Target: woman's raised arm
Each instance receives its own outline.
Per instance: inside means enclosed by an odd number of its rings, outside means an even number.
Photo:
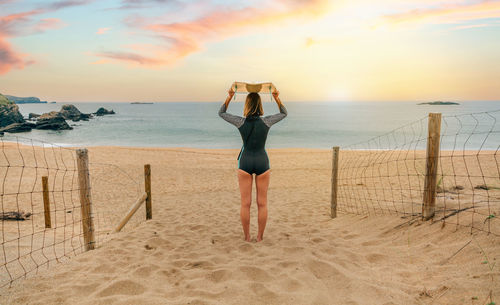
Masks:
[[[279,97],[279,91],[272,92],[280,111],[280,113],[263,117],[262,119],[267,126],[269,127],[285,118],[287,115],[287,110],[281,101]]]
[[[234,95],[234,92],[231,88],[228,92],[228,97],[227,97],[225,102],[224,102],[219,110],[218,115],[226,121],[232,124],[238,128],[242,126],[245,120],[245,118],[231,114],[227,113],[227,108],[231,100]]]

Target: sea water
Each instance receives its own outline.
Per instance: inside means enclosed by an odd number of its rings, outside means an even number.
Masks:
[[[442,148],[449,149],[454,145],[462,146],[466,149],[497,149],[500,142],[500,113],[460,116],[463,114],[500,110],[500,102],[463,102],[458,105],[421,105],[411,102],[285,102],[289,115],[270,129],[266,147],[271,148],[330,148],[334,146],[343,147],[352,144],[366,141],[413,122],[414,127],[426,125],[426,118],[429,112],[438,112],[446,116],[460,115],[456,123],[451,119],[446,120],[447,135],[459,134],[457,143],[457,137],[443,140]],[[60,145],[97,146],[104,145],[150,147],[232,148],[240,148],[241,138],[237,129],[223,120],[217,115],[222,102],[171,102],[147,104],[81,102],[72,104],[85,113],[95,112],[99,107],[115,110],[116,114],[93,118],[89,121],[68,122],[75,129],[62,131],[34,130],[30,132],[17,134],[5,134],[4,140],[8,141],[17,140],[12,136],[19,136],[21,142],[30,138]],[[413,131],[409,127],[370,145],[362,148],[397,148],[399,144],[411,142],[411,136],[418,137],[426,136],[425,131]],[[64,103],[47,104],[19,104],[20,112],[27,117],[31,112],[40,114],[54,110],[58,111]],[[240,100],[230,104],[228,112],[242,116],[243,104]],[[279,113],[275,103],[266,101],[263,103],[265,115]],[[425,143],[419,142],[414,148],[425,148]],[[390,136],[394,138],[391,144]]]

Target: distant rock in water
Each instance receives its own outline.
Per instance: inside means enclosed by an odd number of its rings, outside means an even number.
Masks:
[[[69,130],[74,129],[70,126],[69,126],[64,118],[59,112],[53,111],[52,112],[46,113],[40,116],[37,120],[36,125],[36,129],[40,129],[61,130]]]
[[[36,125],[32,123],[25,122],[23,123],[14,123],[0,129],[0,132],[18,133],[23,132],[28,132],[32,130]]]
[[[131,102],[131,104],[153,104],[153,102]]]
[[[439,101],[435,101],[433,102],[427,102],[417,104],[419,105],[460,105],[459,103],[455,102],[449,102]]]
[[[59,112],[63,118],[67,120],[78,121],[83,120],[88,121],[91,116],[91,114],[87,114],[80,112],[74,105],[68,104],[64,104]]]
[[[18,97],[14,96],[6,95],[7,98],[17,104],[36,103],[48,103],[45,101],[41,101],[39,98],[35,97]]]
[[[99,116],[108,115],[114,114],[116,113],[112,110],[108,110],[102,107],[100,107],[97,111],[97,112],[93,113],[97,116]]]
[[[11,124],[16,123],[24,123],[25,121],[22,115],[19,111],[19,109],[17,105],[12,103],[0,103],[0,128],[5,127]]]

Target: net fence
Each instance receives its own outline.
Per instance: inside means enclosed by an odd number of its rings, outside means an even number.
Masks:
[[[465,226],[474,231],[482,231],[500,236],[500,222],[498,218],[500,211],[500,163],[498,151],[500,147],[500,110],[496,111],[443,116],[441,120],[440,149],[437,161],[436,193],[434,221],[442,221],[443,225]],[[338,179],[337,208],[340,212],[367,215],[395,214],[413,220],[422,218],[423,197],[425,186],[427,156],[426,151],[428,136],[428,117],[416,121],[369,140],[341,148],[338,169]]]
[[[79,254],[85,251],[84,234],[82,226],[82,211],[80,199],[76,149],[16,136],[14,141],[7,142],[0,138],[0,202],[1,212],[0,287],[8,286],[17,280],[37,273],[40,268],[45,268]],[[127,171],[113,164],[93,162],[91,150],[88,170],[90,178],[90,192],[92,200],[92,219],[94,224],[95,244],[99,246],[110,238],[114,228],[127,211],[132,203],[144,192],[142,165],[127,167]],[[131,219],[124,230],[130,230],[145,219],[145,209],[140,209]],[[44,178],[46,186],[46,199],[44,203]]]

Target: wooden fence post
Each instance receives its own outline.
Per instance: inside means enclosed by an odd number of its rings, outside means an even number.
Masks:
[[[435,206],[437,182],[437,175],[439,155],[441,120],[441,113],[429,113],[428,126],[428,133],[426,155],[426,170],[424,187],[422,211],[422,216],[424,220],[428,220],[434,217],[435,211]]]
[[[331,187],[331,218],[336,218],[337,216],[337,199],[338,177],[338,169],[339,151],[339,147],[335,146],[337,147],[333,147],[332,166]]]
[[[44,207],[45,223],[45,228],[51,228],[51,222],[50,207],[49,192],[48,181],[48,177],[46,176],[42,176],[42,180],[43,198]]]
[[[82,226],[85,248],[86,251],[95,249],[95,239],[93,219],[92,208],[92,204],[90,188],[90,178],[88,164],[88,150],[85,148],[76,150],[77,158],[78,177],[79,183],[79,188],[81,208]]]
[[[143,202],[147,199],[147,195],[146,193],[142,193],[144,194],[136,200],[136,201],[124,217],[120,222],[118,226],[116,227],[115,232],[120,232],[121,230],[127,223],[130,219],[135,213],[139,208],[142,203]]]
[[[150,164],[145,164],[144,167],[145,188],[145,191],[147,195],[146,202],[145,207],[146,205],[146,218],[147,220],[152,219],[152,208],[151,187],[151,169]]]

